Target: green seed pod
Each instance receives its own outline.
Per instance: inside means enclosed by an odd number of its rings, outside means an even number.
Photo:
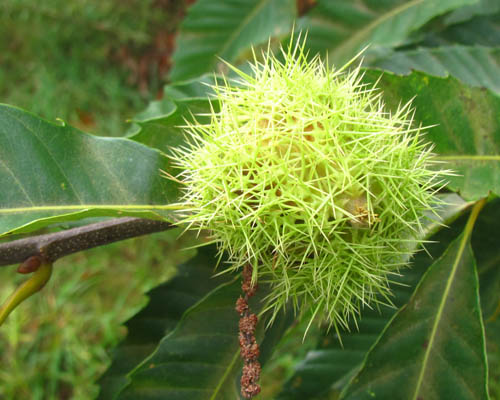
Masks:
[[[304,309],[312,306],[314,315],[321,311],[332,325],[346,325],[349,318],[358,314],[363,306],[373,301],[388,301],[390,276],[397,273],[410,252],[408,243],[417,239],[421,230],[421,216],[437,202],[434,195],[442,173],[433,168],[431,147],[422,140],[422,129],[413,125],[411,104],[400,107],[394,114],[385,110],[381,92],[374,87],[362,84],[359,67],[348,73],[346,67],[339,70],[327,67],[318,57],[307,60],[300,42],[283,51],[284,61],[280,61],[268,50],[261,61],[254,60],[251,76],[231,66],[240,77],[237,82],[213,87],[222,105],[219,112],[212,112],[210,124],[188,124],[190,144],[175,151],[173,158],[182,170],[179,176],[185,184],[183,202],[187,209],[181,217],[191,227],[210,230],[220,250],[229,253],[231,271],[252,264],[254,281],[270,283],[272,290],[268,297],[266,310],[272,310],[274,316],[287,304]]]

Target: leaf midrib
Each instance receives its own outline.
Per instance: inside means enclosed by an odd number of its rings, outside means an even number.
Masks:
[[[479,212],[485,203],[484,199],[477,203],[472,212],[462,235],[462,238],[448,279],[446,285],[432,328],[428,345],[425,351],[414,394],[411,400],[417,400],[422,384],[431,352],[437,335],[437,329],[441,321],[441,317],[452,285],[461,259],[472,232],[473,227],[479,213]]]
[[[236,351],[234,355],[224,374],[221,378],[213,393],[210,398],[210,400],[216,400],[216,397],[219,393],[223,385],[230,373],[233,369],[239,357],[239,351]]]
[[[223,54],[229,47],[234,41],[236,37],[240,34],[244,27],[248,25],[250,21],[254,18],[257,13],[264,5],[271,0],[260,0],[258,4],[254,8],[242,21],[238,26],[236,30],[229,36],[227,40],[219,51],[219,55],[222,56]]]
[[[388,13],[384,14],[379,17],[375,19],[365,27],[359,30],[340,45],[333,50],[341,54],[347,48],[351,47],[352,43],[356,43],[356,41],[362,40],[362,38],[368,35],[373,30],[387,20],[401,13],[406,10],[419,4],[423,3],[423,0],[413,0],[407,3],[396,7]]]
[[[166,205],[134,204],[76,204],[72,205],[48,206],[19,207],[13,208],[0,208],[0,215],[5,214],[10,214],[34,212],[47,211],[81,211],[89,209],[121,210],[139,210],[143,211],[156,210],[176,210],[182,208],[182,206],[173,204]]]

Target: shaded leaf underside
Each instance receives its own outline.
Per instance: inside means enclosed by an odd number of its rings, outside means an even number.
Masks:
[[[498,95],[500,91],[500,48],[491,48],[479,46],[462,46],[456,45],[433,48],[419,48],[414,50],[391,52],[370,62],[369,65],[399,74],[408,74],[413,70],[422,71],[432,75],[444,77],[450,75],[471,86],[487,88]]]
[[[290,32],[295,16],[295,2],[291,0],[199,0],[189,8],[188,13],[182,24],[177,42],[177,49],[173,57],[174,66],[171,71],[170,78],[173,82],[198,76],[206,72],[220,71],[224,67],[219,58],[232,62],[249,50],[251,45],[257,45],[267,42],[270,37],[280,37]]]
[[[419,28],[433,18],[467,4],[473,4],[477,0],[443,0],[438,2],[418,0],[392,0],[383,2],[342,0],[333,2],[326,0],[319,0],[318,3],[310,13],[302,19],[299,28],[308,31],[308,45],[314,54],[328,49],[328,60],[336,65],[342,65],[368,44],[375,47],[380,46],[395,46],[403,44],[411,33]]]

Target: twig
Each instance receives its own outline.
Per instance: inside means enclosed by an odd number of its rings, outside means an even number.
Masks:
[[[173,227],[172,224],[162,221],[128,217],[123,217],[87,225],[58,232],[30,237],[0,244],[0,266],[22,263],[30,257],[37,256],[44,260],[53,262],[66,255],[115,242],[147,234],[163,231]]]
[[[261,366],[258,360],[260,350],[255,337],[255,332],[258,321],[257,314],[251,313],[248,303],[248,299],[255,294],[258,285],[252,285],[251,279],[252,277],[252,266],[248,263],[243,270],[242,289],[244,293],[244,297],[240,297],[236,303],[236,311],[240,314],[239,329],[239,335],[240,353],[244,363],[241,380],[241,393],[244,398],[250,399],[259,394],[261,389],[258,383],[261,371]]]

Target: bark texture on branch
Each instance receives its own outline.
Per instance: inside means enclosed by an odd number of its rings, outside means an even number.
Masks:
[[[242,289],[244,293],[244,297],[240,297],[236,303],[236,310],[241,316],[239,323],[239,337],[240,353],[244,363],[241,380],[241,393],[244,398],[252,398],[260,393],[261,389],[258,383],[261,371],[261,366],[258,358],[260,354],[260,350],[256,341],[255,332],[258,321],[257,315],[251,312],[248,303],[248,299],[255,294],[258,285],[252,285],[251,279],[252,275],[252,267],[248,263],[243,270],[243,274]]]
[[[87,225],[58,232],[35,236],[4,243],[0,243],[0,266],[22,263],[32,256],[37,256],[52,263],[63,256],[77,252],[119,241],[147,234],[163,231],[173,227],[172,224],[162,221],[130,217],[123,217]]]

